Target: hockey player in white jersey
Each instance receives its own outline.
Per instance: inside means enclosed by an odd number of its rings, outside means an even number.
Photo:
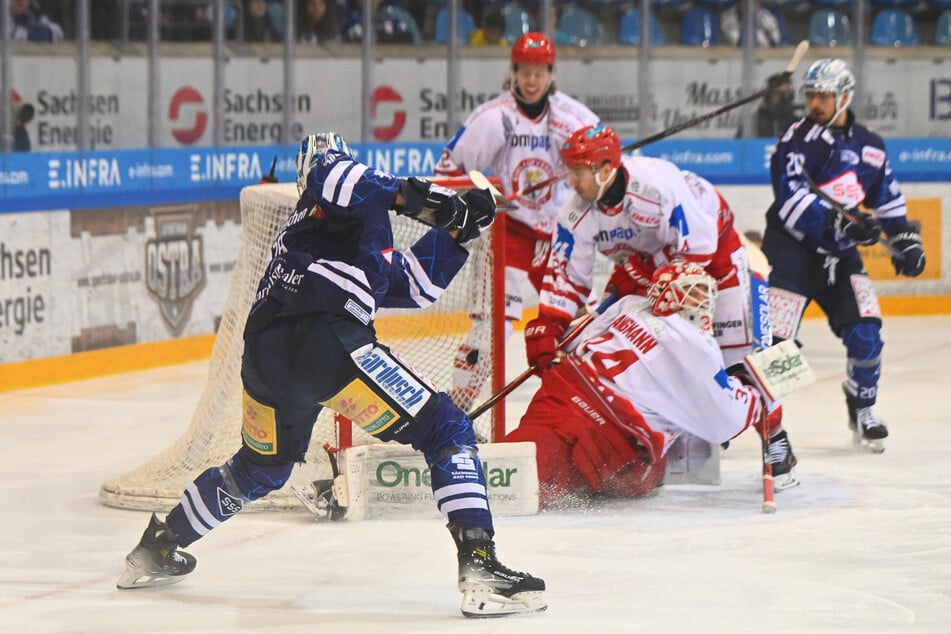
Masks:
[[[711,335],[717,282],[698,264],[680,261],[657,268],[646,297],[630,294],[618,300],[582,330],[572,351],[540,374],[543,382],[517,427],[505,441],[535,441],[542,505],[556,505],[568,495],[593,493],[623,497],[644,496],[659,484],[664,474],[666,453],[676,438],[686,431],[715,445],[727,441],[753,425],[761,433],[766,418],[764,400],[757,388],[726,372],[718,345]],[[781,432],[781,423],[773,417],[768,418],[771,433]]]
[[[502,192],[509,197],[565,172],[558,150],[571,133],[582,127],[599,123],[599,117],[581,103],[556,89],[553,75],[556,53],[552,42],[542,33],[531,32],[522,36],[512,47],[510,73],[499,96],[479,106],[468,118],[445,147],[434,172],[444,176],[463,176],[473,170],[489,172],[500,179]],[[505,298],[506,338],[512,333],[512,323],[522,318],[524,292],[529,281],[537,291],[541,285],[557,211],[570,193],[565,182],[554,180],[552,184],[514,198],[515,209],[506,212],[505,259]],[[473,404],[487,376],[487,367],[479,362],[478,340],[489,323],[482,297],[474,293],[469,306],[472,331],[457,355],[453,380],[453,397],[464,409]]]
[[[126,558],[127,569],[116,585],[123,590],[178,582],[195,568],[195,557],[178,549],[192,544],[243,510],[246,504],[284,486],[294,466],[305,457],[315,421],[324,407],[346,414],[374,437],[412,446],[423,454],[430,469],[433,494],[458,549],[458,588],[463,594],[462,611],[468,617],[491,617],[544,611],[544,580],[503,566],[495,556],[493,520],[471,420],[444,394],[375,337],[374,320],[377,309],[425,307],[435,302],[466,261],[467,247],[495,218],[495,201],[487,190],[473,190],[463,195],[416,178],[402,179],[354,160],[344,139],[329,131],[304,138],[297,157],[300,200],[275,239],[245,327],[241,374],[243,390],[241,448],[223,464],[199,473],[163,522],[154,515],[139,544]],[[433,226],[407,250],[395,251],[390,216],[392,210]]]
[[[571,320],[582,310],[592,290],[595,258],[599,252],[617,264],[608,285],[619,295],[645,294],[655,269],[667,263],[681,260],[700,264],[718,283],[718,297],[712,323],[713,335],[721,350],[727,368],[738,366],[753,350],[754,317],[749,267],[746,253],[733,226],[733,211],[710,182],[665,160],[647,157],[621,157],[619,137],[610,128],[599,125],[580,129],[568,138],[561,150],[575,194],[560,211],[547,271],[539,299],[539,316],[525,327],[526,348],[529,365],[544,364],[552,358],[556,340],[562,336]],[[778,490],[799,484],[791,472],[796,462],[784,430],[770,438],[770,459]]]

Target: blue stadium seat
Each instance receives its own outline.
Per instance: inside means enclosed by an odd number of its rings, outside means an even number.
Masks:
[[[531,15],[516,4],[509,4],[502,8],[502,14],[505,19],[506,25],[504,33],[504,37],[509,43],[514,44],[520,37],[526,33],[538,30],[535,22]]]
[[[457,23],[458,41],[463,44],[468,43],[472,34],[477,28],[474,20],[469,12],[459,7],[457,14]],[[444,8],[439,11],[436,18],[434,39],[438,43],[447,43],[449,39],[449,8]]]
[[[618,43],[636,46],[640,45],[641,39],[641,14],[639,9],[631,8],[624,13],[621,20],[618,37]],[[649,30],[651,43],[657,45],[662,45],[666,44],[666,37],[655,14],[650,14]]]
[[[567,37],[567,43],[572,46],[591,46],[601,44],[604,38],[603,30],[596,16],[592,13],[580,7],[573,6],[566,9],[558,22],[558,31]]]
[[[935,43],[939,45],[951,46],[951,9],[945,9],[940,15],[937,22],[935,34]]]
[[[849,18],[841,12],[831,9],[817,9],[810,18],[808,30],[808,39],[811,44],[821,46],[842,46],[850,44],[850,25]]]
[[[871,43],[880,46],[904,47],[911,46],[916,46],[920,44],[920,40],[917,28],[911,15],[903,9],[882,9],[875,17],[871,29]]]
[[[846,9],[850,9],[852,5],[852,0],[812,0],[812,4],[818,7],[844,10]]]
[[[680,43],[686,45],[707,47],[716,45],[719,29],[719,16],[714,10],[701,8],[692,8],[683,17]]]
[[[284,30],[285,14],[283,3],[272,3],[267,4],[267,10],[270,18],[273,24],[283,37]]]

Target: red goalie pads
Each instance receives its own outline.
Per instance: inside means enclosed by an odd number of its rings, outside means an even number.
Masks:
[[[625,399],[618,397],[600,383],[592,370],[569,356],[560,364],[542,373],[542,386],[534,397],[518,428],[501,440],[510,442],[535,441],[540,487],[540,504],[546,506],[569,494],[593,492],[623,497],[636,497],[646,495],[658,485],[664,475],[665,461],[661,453],[663,442],[661,435],[649,429],[641,416]]]

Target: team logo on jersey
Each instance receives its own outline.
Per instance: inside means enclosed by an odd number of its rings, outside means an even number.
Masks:
[[[527,158],[519,163],[514,169],[512,178],[513,182],[513,191],[519,191],[546,181],[554,177],[553,167],[547,162],[536,158]],[[527,208],[535,210],[542,208],[551,198],[553,188],[549,185],[538,190],[519,197],[518,203]]]
[[[194,302],[206,282],[202,237],[196,234],[193,225],[195,213],[191,207],[152,209],[156,237],[145,242],[145,281],[147,293],[158,303],[163,320],[175,336],[180,335],[186,324]]]
[[[243,501],[232,496],[218,486],[217,491],[217,495],[219,514],[222,517],[228,517],[236,514],[243,509]]]
[[[849,170],[824,184],[819,188],[835,200],[850,207],[856,207],[865,199],[865,191],[854,170]]]
[[[860,161],[859,157],[857,153],[850,149],[843,149],[840,153],[840,159],[843,164],[848,165],[857,165]]]
[[[876,168],[880,168],[885,164],[886,156],[884,151],[874,147],[868,146],[863,146],[862,151],[862,160],[866,163]]]

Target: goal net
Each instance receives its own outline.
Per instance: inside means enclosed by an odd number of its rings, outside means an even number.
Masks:
[[[240,447],[242,386],[240,374],[244,324],[260,278],[269,260],[271,243],[298,201],[296,183],[248,186],[241,191],[242,245],[210,359],[207,382],[187,430],[174,444],[135,470],[101,485],[99,497],[103,504],[123,508],[160,511],[172,508],[178,501],[185,486],[206,468],[222,464]],[[504,384],[504,348],[501,270],[496,254],[501,253],[502,218],[474,244],[468,262],[439,300],[427,309],[405,310],[380,309],[376,321],[377,337],[443,390],[449,392],[455,357],[470,331],[470,311],[480,311],[491,325],[480,334],[478,371],[487,377],[480,394],[456,398],[460,407],[470,412]],[[291,486],[331,477],[331,466],[324,444],[339,448],[379,442],[325,408],[317,419],[305,463],[297,466],[286,487],[248,505],[247,510],[304,509],[291,491]],[[396,249],[408,249],[428,228],[407,217],[391,214]],[[500,404],[474,421],[480,440],[490,442],[504,431],[504,411]],[[468,178],[436,180],[441,184],[462,190],[473,187]]]

